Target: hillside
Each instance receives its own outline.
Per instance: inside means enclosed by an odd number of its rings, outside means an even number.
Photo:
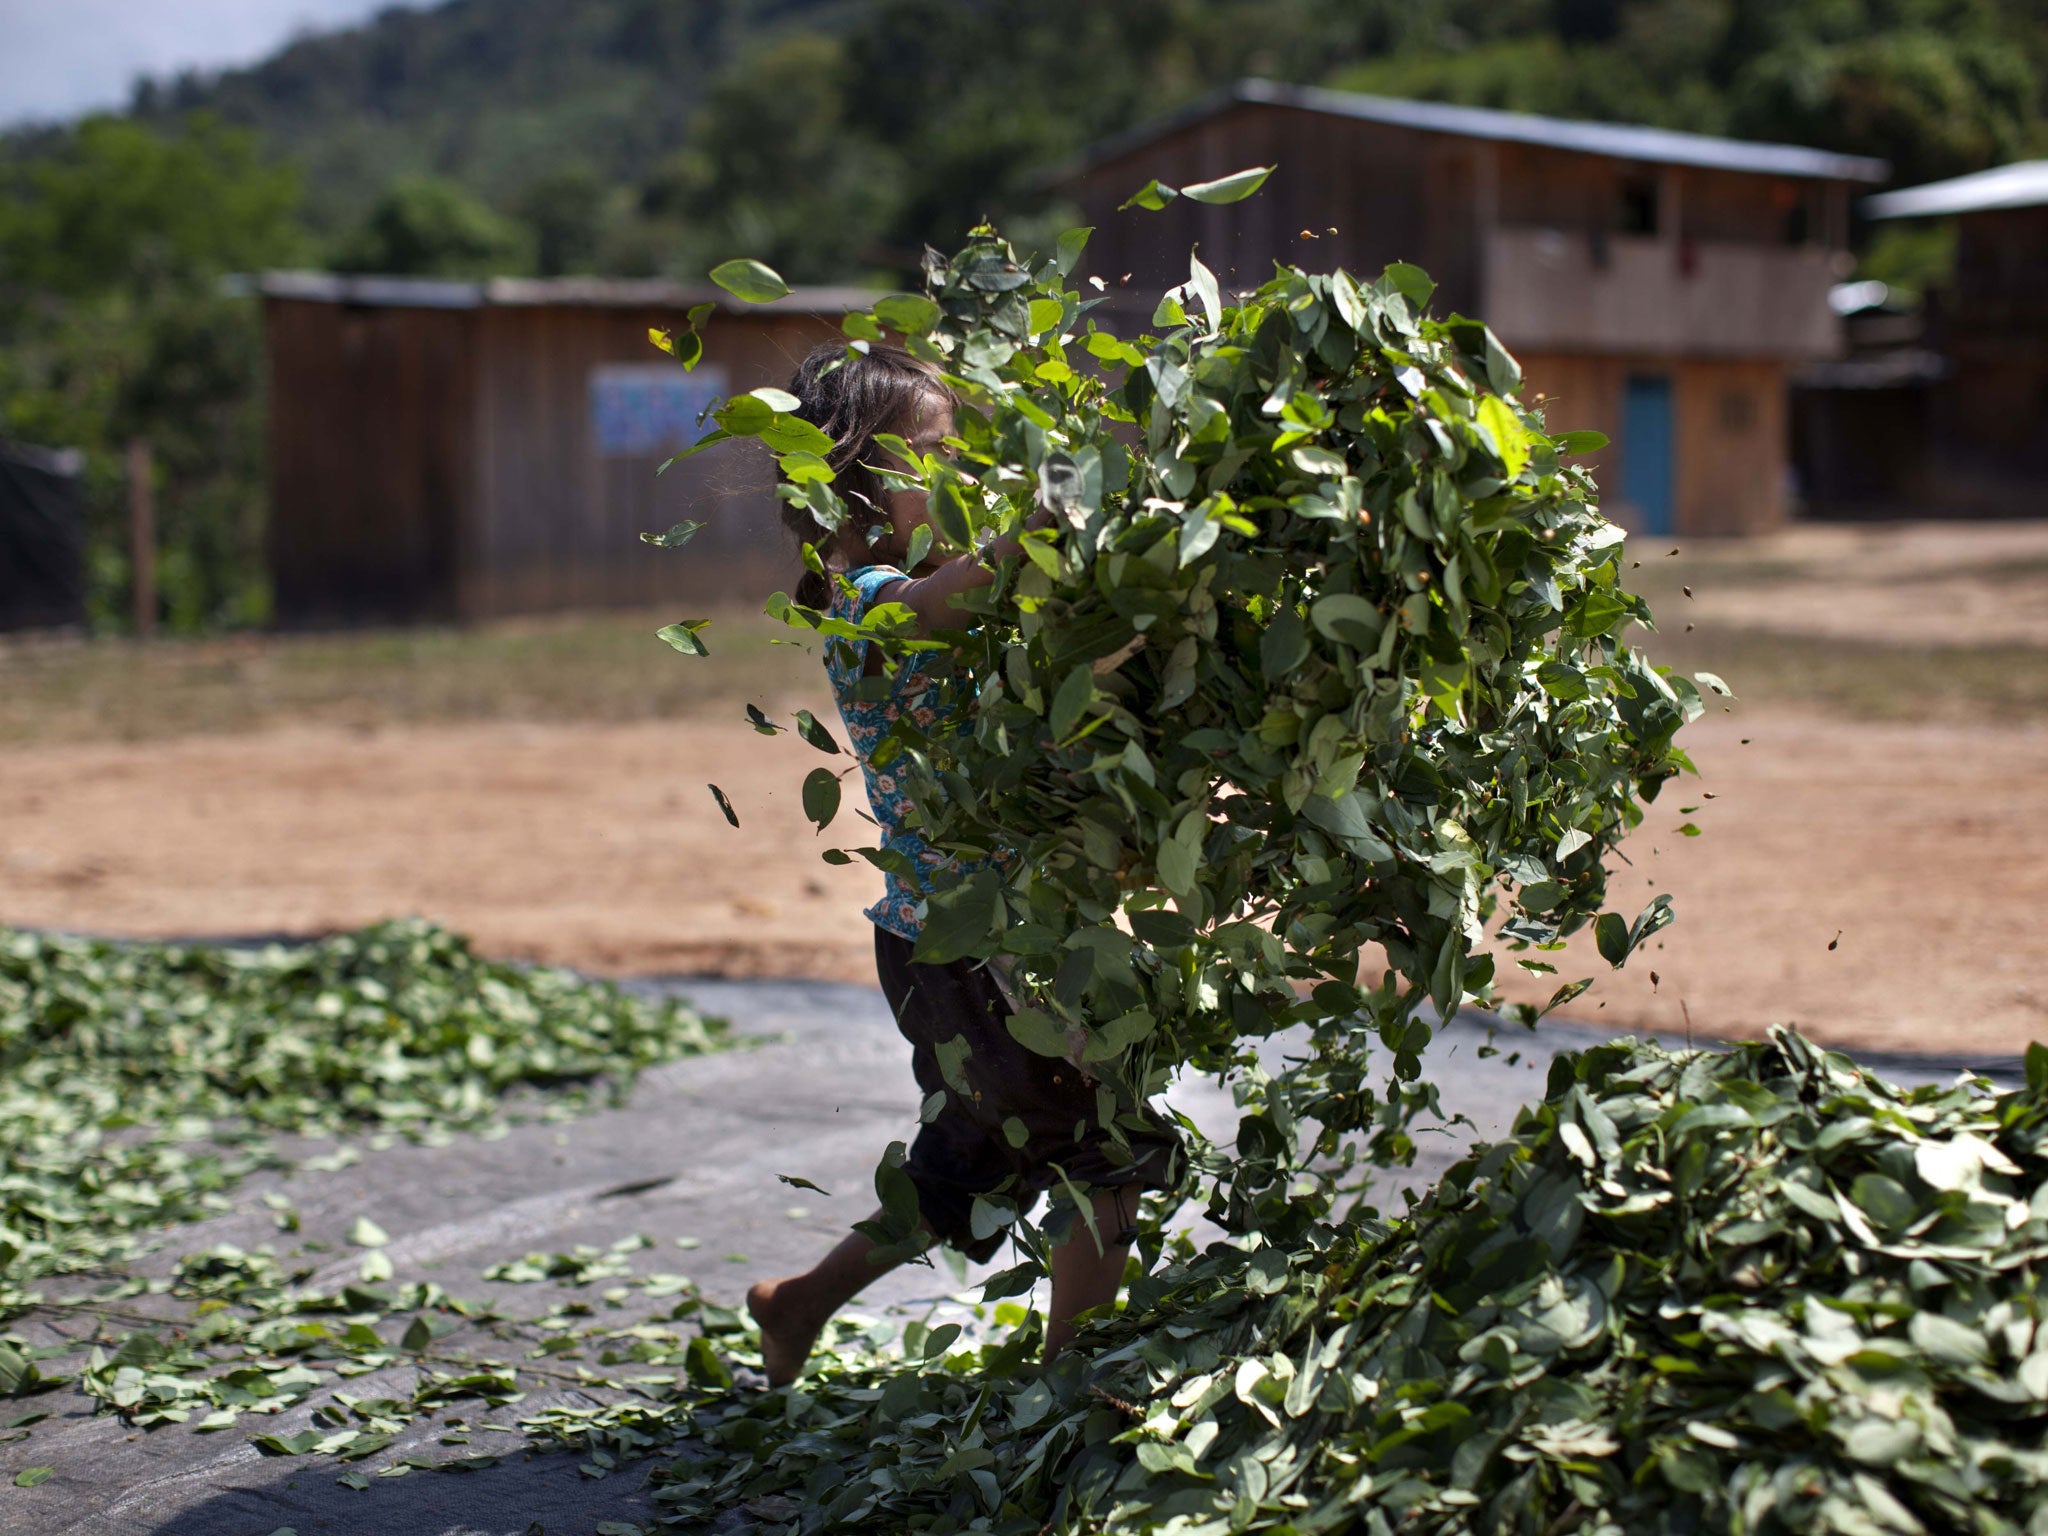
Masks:
[[[133,113],[165,128],[196,109],[256,132],[270,151],[295,161],[305,170],[307,221],[319,232],[334,233],[361,216],[394,177],[427,172],[451,177],[497,205],[511,206],[526,188],[570,172],[590,172],[608,182],[637,180],[682,139],[708,82],[723,64],[782,28],[845,26],[858,0],[591,0],[454,0],[429,10],[389,10],[356,28],[303,37],[255,66],[210,76],[191,74],[138,87]]]
[[[1957,173],[2048,148],[2048,15],[2035,0],[1838,0],[1826,6],[1763,0],[1203,0],[1040,0],[578,0],[452,0],[431,10],[392,10],[355,29],[301,39],[253,68],[142,86],[134,115],[164,128],[197,109],[254,131],[266,149],[304,169],[304,222],[321,241],[344,238],[396,179],[432,172],[528,228],[522,264],[638,273],[700,260],[735,242],[814,279],[907,265],[925,239],[946,243],[984,212],[1027,213],[1047,163],[1236,75],[1255,73],[1378,91],[1827,146],[1892,159],[1905,182]],[[516,256],[510,235],[478,250],[501,267]]]

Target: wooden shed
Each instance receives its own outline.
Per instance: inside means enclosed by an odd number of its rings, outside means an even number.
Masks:
[[[700,435],[699,415],[720,396],[786,382],[805,351],[837,336],[840,317],[873,297],[857,290],[802,289],[766,308],[741,304],[721,292],[660,283],[574,279],[467,282],[274,272],[263,278],[269,370],[272,507],[269,554],[278,622],[287,626],[472,619],[579,607],[645,605],[680,597],[763,595],[787,580],[793,557],[779,530],[771,460],[744,444],[697,456],[656,477],[657,465]],[[707,359],[689,374],[650,345],[649,328],[676,328],[690,307],[718,303],[704,327]],[[637,537],[691,517],[706,525],[683,556],[650,547]]]
[[[1840,351],[1840,328],[1827,294],[1848,268],[1849,193],[1888,175],[1884,162],[1802,148],[1245,80],[1171,118],[1095,148],[1055,182],[1095,226],[1088,269],[1134,297],[1184,280],[1191,244],[1230,287],[1257,287],[1278,262],[1371,275],[1396,259],[1421,264],[1440,285],[1433,309],[1485,318],[1524,365],[1529,398],[1543,397],[1551,430],[1595,428],[1612,441],[1594,460],[1612,516],[1648,534],[1732,533],[1770,528],[1788,516],[1787,382],[1791,368]],[[1151,178],[1179,187],[1261,163],[1278,167],[1259,196],[1225,207],[1178,200],[1157,214],[1115,216],[1116,206]]]
[[[1874,456],[1895,467],[1885,488],[1918,513],[1973,517],[2048,516],[2041,466],[2048,447],[2048,160],[2034,160],[1870,197],[1861,209],[1871,220],[1950,220],[1956,232],[1956,259],[1950,281],[1929,295],[1920,333],[1859,362],[1869,371],[1899,373],[1915,356],[1935,361],[1912,390],[1859,388],[1849,369],[1830,370],[1813,380],[1808,415],[1835,428],[1841,448],[1831,454],[1813,444],[1814,476],[1852,507],[1868,505],[1853,475]],[[1909,422],[1899,403],[1913,403]]]

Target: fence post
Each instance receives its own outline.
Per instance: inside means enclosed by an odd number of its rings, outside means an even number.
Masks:
[[[157,625],[156,523],[152,476],[152,457],[148,441],[137,437],[129,442],[127,450],[127,473],[130,515],[133,622],[137,638],[146,639],[153,637]]]

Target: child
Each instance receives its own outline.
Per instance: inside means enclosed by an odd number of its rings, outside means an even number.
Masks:
[[[954,710],[944,664],[921,652],[899,664],[884,700],[855,699],[857,679],[884,674],[879,652],[828,645],[828,674],[886,847],[903,853],[917,872],[913,882],[888,874],[883,899],[870,909],[881,987],[912,1050],[912,1068],[922,1093],[946,1092],[942,1110],[918,1131],[904,1168],[918,1193],[921,1232],[981,1262],[993,1256],[1004,1235],[973,1239],[969,1217],[975,1197],[1001,1191],[1025,1210],[1059,1177],[1091,1195],[1095,1239],[1079,1218],[1050,1253],[1052,1288],[1047,1358],[1072,1342],[1077,1314],[1114,1302],[1129,1250],[1141,1190],[1176,1188],[1182,1163],[1180,1139],[1162,1120],[1127,1138],[1134,1160],[1122,1161],[1098,1126],[1095,1081],[1073,1063],[1038,1056],[1015,1042],[1004,1024],[1011,1011],[994,974],[974,961],[929,966],[911,958],[932,876],[950,863],[905,823],[908,801],[886,769],[878,772],[868,759],[891,723],[907,710],[926,731]],[[901,569],[913,532],[928,520],[923,491],[886,489],[874,465],[908,470],[875,444],[876,435],[894,433],[928,457],[954,432],[954,404],[936,369],[900,350],[874,345],[862,356],[828,345],[807,356],[790,385],[804,416],[836,440],[829,460],[850,515],[836,537],[819,548],[828,570],[853,590],[806,571],[797,600],[854,621],[876,602],[905,603],[917,616],[921,633],[973,622],[951,599],[994,580],[991,563],[1019,553],[1015,539],[998,539],[981,552]],[[827,1318],[884,1270],[871,1240],[856,1231],[802,1275],[755,1284],[747,1302],[762,1331],[764,1359],[771,1385],[795,1380]],[[945,1087],[935,1047],[964,1036],[971,1098]],[[791,507],[787,521],[800,540],[819,535],[805,508]],[[1002,1127],[1013,1116],[1028,1129],[1023,1147],[1012,1147]]]

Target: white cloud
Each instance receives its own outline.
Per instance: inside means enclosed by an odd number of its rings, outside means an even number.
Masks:
[[[342,27],[388,7],[393,0],[0,0],[0,125],[70,117],[89,110],[124,106],[137,76],[170,74],[185,68],[211,69],[259,61],[303,30]]]

